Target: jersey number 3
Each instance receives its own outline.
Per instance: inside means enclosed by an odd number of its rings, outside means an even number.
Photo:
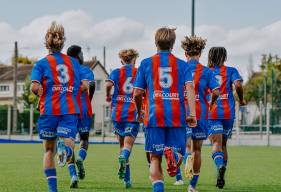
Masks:
[[[59,75],[58,74],[58,79],[61,84],[65,84],[68,83],[68,82],[70,79],[67,66],[63,64],[59,64],[61,65],[57,65],[56,69]]]
[[[173,80],[172,75],[171,77],[172,68],[170,67],[161,67],[163,68],[159,68],[159,76],[160,86],[163,88],[170,88],[172,86]]]

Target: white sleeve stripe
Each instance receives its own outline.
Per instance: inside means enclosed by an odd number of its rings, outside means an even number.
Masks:
[[[104,80],[107,81],[109,81],[113,83],[114,84],[115,84],[113,80],[109,79]]]
[[[215,88],[210,91],[213,91],[220,88],[221,87],[215,87]]]
[[[144,91],[145,91],[145,89],[138,87],[134,87],[134,89],[138,89]]]
[[[30,82],[36,82],[40,84],[42,83],[37,80],[33,80]]]

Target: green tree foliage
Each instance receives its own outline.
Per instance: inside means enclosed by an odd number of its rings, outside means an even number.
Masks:
[[[34,64],[36,61],[36,59],[34,59],[22,56],[19,56],[18,59],[18,63],[25,64]]]
[[[248,101],[254,101],[258,104],[260,100],[264,102],[266,100],[265,98],[265,94],[267,97],[267,102],[271,102],[272,103],[274,107],[281,107],[281,59],[277,56],[273,57],[269,54],[270,55],[263,55],[262,62],[261,67],[260,65],[261,71],[259,72],[254,72],[245,85],[245,99]],[[265,85],[266,86],[266,95],[265,93]]]
[[[24,92],[22,96],[22,98],[24,102],[25,107],[28,108],[29,108],[32,103],[36,108],[38,101],[38,97],[32,93],[30,89],[31,85],[30,77],[28,76],[25,81],[24,86]]]

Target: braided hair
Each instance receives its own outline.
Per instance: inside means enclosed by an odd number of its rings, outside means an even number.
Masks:
[[[227,50],[223,47],[213,47],[209,50],[208,59],[208,67],[209,67],[220,66],[218,67],[222,66],[227,59]]]

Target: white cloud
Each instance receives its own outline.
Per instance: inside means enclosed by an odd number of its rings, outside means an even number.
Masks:
[[[83,10],[71,10],[58,15],[53,15],[40,17],[33,20],[29,24],[18,29],[14,28],[6,22],[0,22],[0,60],[8,62],[13,52],[13,41],[18,40],[21,54],[37,58],[43,57],[47,52],[44,47],[44,38],[45,32],[51,21],[55,20],[64,25],[67,39],[66,47],[72,44],[78,44],[84,47],[86,57],[97,55],[102,61],[102,48],[105,44],[107,48],[107,64],[108,68],[113,68],[118,67],[119,63],[118,54],[119,50],[125,48],[134,48],[140,51],[140,59],[149,56],[155,53],[154,34],[156,27],[152,26],[147,26],[143,23],[127,18],[122,17],[109,19],[99,23],[94,23],[90,17]],[[281,38],[281,21],[278,21],[262,28],[249,27],[245,28],[228,30],[221,26],[215,26],[205,25],[197,26],[196,33],[201,36],[208,39],[207,43],[207,47],[202,57],[202,63],[206,63],[208,49],[212,46],[224,46],[228,49],[229,57],[228,63],[238,66],[243,75],[246,76],[247,67],[250,55],[252,55],[255,69],[259,69],[258,68],[261,53],[270,53],[277,54],[281,48],[281,43],[277,40]],[[180,42],[190,29],[183,25],[177,27],[177,40],[174,51],[177,56],[184,58],[184,54],[180,47]],[[91,49],[86,49],[87,46]]]

